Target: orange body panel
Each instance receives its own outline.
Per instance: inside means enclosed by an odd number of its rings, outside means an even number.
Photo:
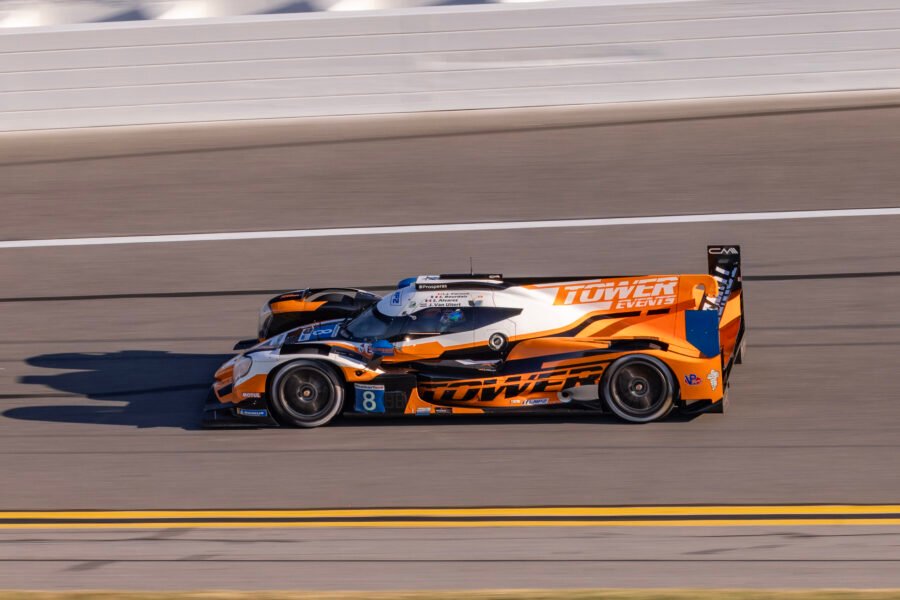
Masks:
[[[582,385],[599,383],[606,368],[617,359],[632,353],[630,351],[564,360],[549,359],[536,365],[533,371],[504,375],[486,374],[482,377],[436,382],[419,382],[419,395],[425,403],[457,407],[461,405],[483,408],[501,408],[563,404],[569,402],[558,394],[563,390]],[[688,401],[704,399],[716,402],[722,399],[723,387],[718,380],[719,376],[708,378],[712,371],[720,373],[720,357],[709,358],[684,356],[661,350],[645,350],[640,353],[658,358],[671,368],[683,400]],[[559,339],[557,343],[571,349],[575,347],[599,347],[595,342],[575,338]],[[685,378],[693,374],[701,383],[688,386]],[[534,346],[546,349],[546,340],[533,340]],[[521,350],[520,355],[526,355],[531,352],[528,348]]]
[[[270,307],[273,313],[313,312],[326,304],[326,301],[285,300],[277,302],[273,302]]]

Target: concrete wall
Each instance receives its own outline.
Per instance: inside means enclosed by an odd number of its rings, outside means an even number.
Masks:
[[[138,21],[152,19],[173,19],[210,18],[249,15],[300,13],[319,11],[375,10],[447,4],[489,3],[502,0],[0,0],[0,28],[11,27],[35,27],[81,23],[95,23],[119,21]]]
[[[170,22],[111,23],[0,32],[0,131],[200,121],[621,102],[900,88],[900,0],[754,0],[750,1],[675,1],[654,3],[497,5],[431,8],[354,14],[321,13]]]

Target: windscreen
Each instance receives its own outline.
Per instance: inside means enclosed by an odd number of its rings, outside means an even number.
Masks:
[[[351,339],[362,341],[368,340],[387,339],[399,334],[403,318],[390,317],[380,312],[376,307],[372,306],[356,317],[345,326],[344,330]]]

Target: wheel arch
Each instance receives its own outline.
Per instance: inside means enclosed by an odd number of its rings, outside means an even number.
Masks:
[[[599,392],[601,405],[605,411],[611,412],[623,418],[618,412],[614,410],[607,395],[607,391],[611,374],[617,372],[617,366],[621,361],[643,359],[662,367],[670,385],[671,406],[664,414],[644,422],[650,422],[665,419],[680,402],[680,386],[676,372],[668,362],[658,354],[666,352],[664,350],[651,353],[637,349],[616,358],[604,371],[599,380]],[[630,422],[638,423],[642,421],[633,421],[626,419]]]
[[[278,373],[291,366],[301,363],[311,363],[318,366],[322,365],[332,372],[338,379],[342,386],[346,388],[347,384],[346,378],[338,365],[334,362],[329,360],[315,349],[313,349],[308,352],[299,352],[294,354],[290,354],[290,359],[282,361],[268,372],[266,376],[266,396],[271,397],[271,387],[275,380]]]
[[[281,410],[274,386],[279,374],[289,368],[297,366],[310,366],[326,372],[334,379],[335,386],[341,390],[341,408],[329,422],[347,411],[348,404],[347,400],[352,394],[352,385],[348,383],[344,374],[338,364],[314,352],[293,354],[290,360],[285,360],[269,371],[266,378],[265,396],[268,409],[273,416],[280,425],[286,425],[280,414]]]

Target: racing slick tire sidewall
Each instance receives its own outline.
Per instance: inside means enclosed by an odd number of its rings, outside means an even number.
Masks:
[[[269,391],[272,411],[280,424],[293,427],[308,428],[318,427],[327,424],[342,412],[345,394],[343,385],[338,376],[329,365],[307,360],[299,360],[287,364],[276,372]],[[291,376],[304,371],[316,377],[319,381],[328,382],[325,386],[329,393],[327,406],[313,418],[305,419],[296,411],[292,410],[284,395],[284,385]]]
[[[602,398],[606,406],[621,419],[631,423],[647,423],[664,418],[671,412],[674,406],[676,393],[674,379],[668,367],[660,360],[652,356],[640,354],[624,356],[612,364],[604,375],[601,387]],[[650,412],[642,413],[632,410],[627,406],[622,404],[613,390],[616,380],[623,372],[623,368],[632,365],[639,365],[647,370],[647,373],[653,375],[647,382],[651,387],[653,394],[663,398],[658,407]]]

